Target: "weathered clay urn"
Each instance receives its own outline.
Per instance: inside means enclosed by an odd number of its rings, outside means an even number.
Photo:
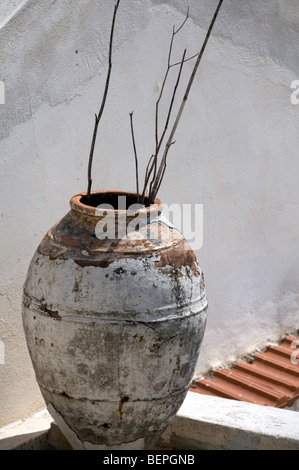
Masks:
[[[23,322],[25,334],[37,381],[50,413],[74,449],[151,449],[182,404],[193,376],[206,323],[207,305],[203,276],[195,255],[182,235],[163,218],[161,202],[157,199],[153,205],[132,212],[126,209],[133,201],[133,194],[116,192],[93,192],[88,206],[85,192],[74,197],[70,201],[71,210],[44,237],[32,259],[24,286],[23,301]],[[113,210],[119,196],[127,196],[127,206],[122,210]],[[112,204],[110,209],[96,208],[104,203]]]

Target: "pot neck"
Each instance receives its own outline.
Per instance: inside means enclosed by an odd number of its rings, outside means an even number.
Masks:
[[[90,195],[90,200],[87,202],[87,192],[80,193],[72,197],[70,201],[70,208],[80,214],[89,218],[94,218],[98,220],[102,218],[110,215],[116,218],[125,218],[129,221],[135,219],[136,217],[153,218],[159,216],[162,212],[163,206],[161,202],[158,198],[155,199],[154,204],[148,206],[139,204],[136,201],[136,193],[117,191],[93,191]]]

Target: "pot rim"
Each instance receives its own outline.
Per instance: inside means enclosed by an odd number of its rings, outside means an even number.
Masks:
[[[121,216],[125,216],[127,218],[134,218],[138,215],[149,216],[154,216],[158,215],[162,213],[163,205],[160,199],[156,198],[154,203],[149,206],[138,209],[132,212],[132,211],[121,209],[109,209],[104,208],[100,209],[96,207],[85,204],[81,202],[82,197],[87,196],[87,192],[83,192],[77,194],[71,198],[70,203],[70,208],[84,214],[96,217],[101,217],[107,214],[112,214]],[[99,195],[103,195],[126,196],[136,196],[136,192],[125,191],[111,190],[96,190],[89,193],[92,195],[98,194]]]

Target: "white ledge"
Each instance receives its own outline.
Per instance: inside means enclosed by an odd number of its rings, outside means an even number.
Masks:
[[[19,420],[1,428],[0,429],[0,450],[14,450],[18,449],[35,450],[47,450],[47,434],[53,421],[53,419],[45,408],[24,419]]]
[[[165,431],[159,443],[160,447],[190,450],[204,449],[209,450],[299,450],[299,416],[298,412],[266,406],[257,405],[244,402],[209,396],[193,392],[188,392],[187,396],[177,415]]]

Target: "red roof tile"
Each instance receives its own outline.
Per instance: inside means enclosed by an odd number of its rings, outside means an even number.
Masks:
[[[292,406],[295,401],[299,398],[299,361],[296,357],[296,346],[299,346],[299,337],[293,336],[289,336],[283,340],[279,346],[269,346],[265,352],[254,353],[252,363],[241,361],[231,369],[222,369],[214,371],[212,379],[202,378],[194,383],[190,390],[194,392],[209,395],[264,405],[282,408]]]

